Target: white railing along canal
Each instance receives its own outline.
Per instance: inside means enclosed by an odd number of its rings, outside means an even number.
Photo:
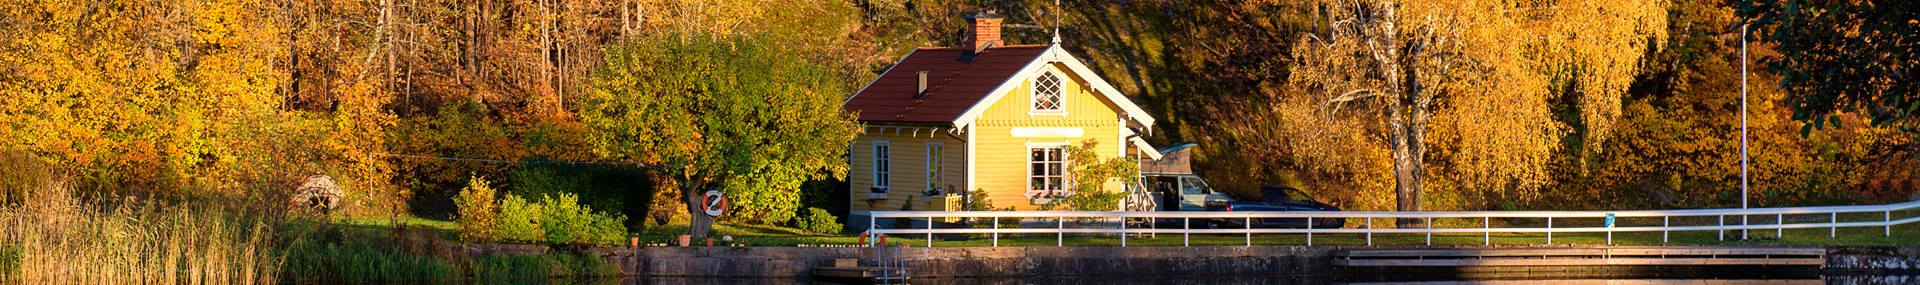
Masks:
[[[1181,234],[1184,246],[1191,245],[1191,234],[1242,234],[1248,247],[1253,244],[1253,234],[1306,234],[1306,245],[1313,245],[1313,234],[1365,234],[1367,245],[1373,245],[1373,234],[1426,234],[1426,244],[1431,245],[1433,233],[1483,233],[1483,244],[1491,244],[1491,233],[1546,233],[1546,244],[1552,244],[1553,233],[1607,233],[1607,243],[1611,245],[1613,232],[1661,232],[1663,244],[1671,232],[1698,231],[1718,231],[1721,240],[1726,238],[1726,231],[1739,230],[1744,239],[1747,231],[1773,229],[1778,237],[1785,229],[1830,228],[1829,237],[1836,237],[1840,228],[1865,227],[1883,227],[1883,236],[1891,236],[1892,226],[1920,222],[1920,216],[1893,219],[1893,212],[1920,209],[1920,201],[1880,205],[1727,209],[1606,211],[1447,211],[1413,212],[1358,211],[1318,212],[1162,212],[1140,211],[872,211],[868,219],[869,233],[899,236],[925,235],[927,247],[932,247],[935,234],[972,234],[991,235],[993,245],[998,246],[1001,234],[1055,234],[1057,245],[1064,245],[1065,234],[1118,234],[1121,246],[1126,246],[1129,234]],[[1554,226],[1555,219],[1605,219],[1660,218],[1659,226],[1616,226],[1612,223],[1599,226]],[[1256,228],[1254,219],[1293,218],[1306,220],[1306,228]],[[1494,218],[1509,219],[1545,219],[1545,227],[1492,227]],[[1414,219],[1422,221],[1419,228],[1376,228],[1371,224],[1376,219]],[[966,219],[989,221],[992,228],[954,227],[940,228],[935,220]],[[1314,228],[1314,221],[1329,219],[1363,219],[1363,227]],[[1433,228],[1433,219],[1479,219],[1481,227],[1459,227]],[[1053,227],[1000,227],[1002,219],[1027,220],[1051,220]],[[1725,224],[1728,217],[1774,217],[1775,224]],[[1239,221],[1240,228],[1193,228],[1195,221]],[[904,228],[879,227],[881,219],[900,219],[917,220],[920,225]],[[1717,223],[1704,225],[1673,225],[1674,218],[1708,218],[1717,217]],[[1880,219],[1841,222],[1840,214],[1880,213]],[[1067,227],[1067,219],[1103,221],[1100,227]],[[1178,220],[1181,228],[1152,227],[1159,220]],[[1786,215],[1812,215],[1826,214],[1826,219],[1786,219]],[[1148,227],[1128,227],[1128,220],[1147,221]]]

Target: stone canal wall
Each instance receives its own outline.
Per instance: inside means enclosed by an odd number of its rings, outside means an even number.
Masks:
[[[917,277],[1018,277],[1041,276],[1095,276],[1125,274],[1135,276],[1197,276],[1261,274],[1312,275],[1331,274],[1330,247],[1261,246],[1251,247],[972,247],[899,249],[911,273]],[[871,263],[874,249],[863,248],[772,247],[657,247],[637,249],[596,249],[592,251],[621,266],[624,275],[655,277],[801,278],[809,276],[811,268],[829,266],[836,258],[858,258]]]
[[[1834,247],[1828,249],[1828,253],[1825,272],[1832,274],[1860,274],[1883,275],[1889,274],[1906,275],[1920,274],[1920,247]]]
[[[1263,275],[1322,276],[1334,274],[1333,252],[1347,248],[1336,246],[1204,246],[1200,247],[956,247],[899,249],[912,274],[917,277],[1021,277],[1110,276],[1116,275],[1172,277],[1191,276],[1258,276]],[[855,258],[869,264],[873,259],[873,249],[816,247],[646,247],[637,249],[621,248],[600,248],[584,249],[622,267],[622,275],[644,277],[762,278],[807,278],[813,268],[829,266],[838,258]],[[1920,274],[1920,246],[1897,247],[1830,247],[1822,272],[1831,275],[1862,274]],[[467,248],[470,254],[537,254],[550,251],[546,246],[480,246]]]

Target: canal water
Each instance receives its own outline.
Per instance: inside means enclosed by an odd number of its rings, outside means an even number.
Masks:
[[[1654,279],[1508,279],[1474,280],[1336,280],[1321,278],[1297,278],[1266,276],[1252,277],[1119,277],[1055,278],[925,278],[912,280],[912,284],[953,285],[998,284],[1018,285],[1027,284],[1101,284],[1275,284],[1280,285],[1303,284],[1407,284],[1430,285],[1457,284],[1542,284],[1565,285],[1600,284],[1848,284],[1872,285],[1891,284],[1920,284],[1920,275],[1849,275],[1845,276],[1821,276],[1802,278],[1779,278],[1757,279],[1736,277],[1724,278]],[[620,278],[616,279],[561,279],[499,280],[450,282],[444,284],[512,284],[539,285],[560,284],[621,285],[660,284],[666,285],[693,284],[839,284],[799,279],[682,278]]]

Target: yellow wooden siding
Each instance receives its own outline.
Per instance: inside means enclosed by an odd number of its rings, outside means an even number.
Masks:
[[[1047,67],[1058,74],[1067,76],[1062,88],[1067,91],[1064,102],[1065,115],[1031,114],[1031,85],[1033,78],[1025,78],[1019,86],[987,109],[976,123],[979,133],[975,134],[977,152],[981,154],[974,161],[976,169],[976,188],[985,189],[996,206],[1013,207],[1018,210],[1030,210],[1039,208],[1025,197],[1028,175],[1028,143],[1056,143],[1077,144],[1090,138],[1099,143],[1096,147],[1102,159],[1109,159],[1118,155],[1122,146],[1119,136],[1121,127],[1116,106],[1092,92],[1083,76],[1066,72],[1056,65]],[[1012,133],[1014,128],[1023,127],[1080,128],[1080,137],[1015,137]],[[1108,191],[1119,191],[1120,183],[1107,184]],[[1069,161],[1070,165],[1083,162]]]
[[[954,138],[943,129],[937,132],[928,127],[917,130],[909,128],[870,126],[854,142],[849,154],[850,164],[848,175],[850,207],[854,210],[900,210],[906,201],[912,200],[914,210],[941,210],[938,199],[923,199],[927,190],[927,147],[931,141],[943,144],[944,181],[938,185],[942,187],[965,188],[965,146],[963,141]],[[888,141],[890,152],[889,161],[891,165],[889,175],[890,189],[885,199],[870,199],[869,194],[874,183],[873,143],[876,139]]]

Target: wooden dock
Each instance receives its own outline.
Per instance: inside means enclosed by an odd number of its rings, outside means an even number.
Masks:
[[[1417,271],[1452,276],[1501,277],[1579,277],[1670,276],[1752,274],[1779,276],[1817,275],[1825,261],[1826,250],[1821,248],[1759,247],[1640,247],[1619,246],[1615,247],[1515,248],[1414,248],[1338,250],[1332,253],[1333,265],[1345,276],[1377,275],[1381,273]]]
[[[885,268],[859,265],[857,259],[836,259],[832,266],[813,268],[812,273],[813,281],[830,284],[904,284],[909,280],[904,271],[898,268]]]
[[[1591,248],[1459,248],[1409,249],[1353,249],[1334,252],[1334,265],[1341,267],[1477,267],[1500,266],[1804,266],[1819,267],[1825,263],[1825,248],[1741,247],[1596,247]]]

